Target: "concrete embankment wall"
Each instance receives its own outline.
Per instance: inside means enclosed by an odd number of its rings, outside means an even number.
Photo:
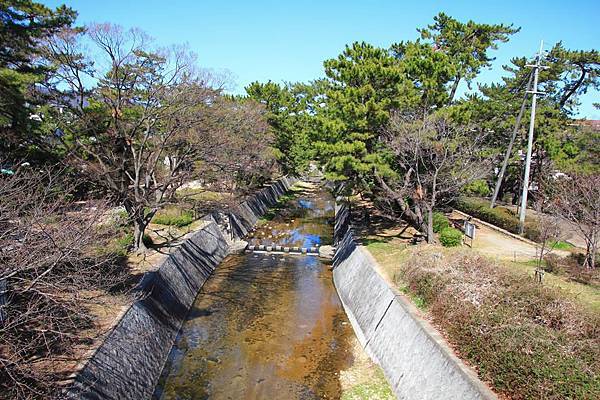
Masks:
[[[289,190],[294,183],[299,179],[286,176],[281,178],[267,188],[263,189],[255,195],[243,202],[237,207],[233,211],[229,216],[233,233],[236,238],[242,238],[249,232],[260,218],[272,207],[277,203],[279,198]]]
[[[367,250],[355,243],[348,207],[337,204],[336,208],[335,229],[334,237],[337,246],[334,261],[333,280],[342,303],[360,342],[372,359],[380,365],[396,396],[400,399],[438,400],[496,399],[496,397],[453,353],[436,330],[418,316],[417,309],[387,283],[375,269],[376,262]]]
[[[207,216],[208,223],[201,229],[195,232],[170,255],[157,270],[146,274],[137,288],[138,300],[133,303],[94,354],[78,374],[69,392],[69,397],[81,399],[147,399],[151,397],[171,348],[191,306],[202,286],[229,251],[229,239],[215,220],[214,216]],[[234,237],[243,237],[256,222],[295,182],[294,178],[284,177],[245,201],[232,211],[230,218],[234,222]]]

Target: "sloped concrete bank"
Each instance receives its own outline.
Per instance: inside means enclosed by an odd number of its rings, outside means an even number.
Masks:
[[[418,316],[417,310],[382,278],[375,269],[376,262],[368,251],[355,243],[348,207],[337,203],[336,208],[334,239],[337,247],[333,263],[334,268],[333,275],[334,283],[349,319],[360,342],[372,359],[381,366],[387,379],[395,394],[400,399],[416,399],[420,400],[443,399],[498,399],[453,353],[436,330]]]
[[[230,239],[243,237],[269,208],[275,205],[297,179],[284,177],[242,203],[229,214],[229,229],[220,228],[218,214],[205,217],[208,222],[203,228],[195,232],[170,255],[157,270],[146,274],[136,289],[139,297],[130,307],[76,377],[68,393],[69,398],[84,399],[147,399],[151,397],[165,362],[179,330],[200,289],[229,251]]]

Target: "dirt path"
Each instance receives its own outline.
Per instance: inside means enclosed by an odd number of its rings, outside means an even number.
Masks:
[[[476,231],[475,238],[473,242],[473,249],[481,253],[495,258],[516,261],[526,261],[537,258],[539,251],[538,247],[506,235],[481,224],[476,224]],[[554,250],[552,253],[562,257],[568,256],[570,253],[566,251]],[[453,212],[450,219],[457,220],[464,219],[459,215]],[[471,242],[467,238],[467,243]]]
[[[562,218],[558,218],[558,223],[562,234],[561,240],[568,242],[572,244],[577,247],[585,249],[586,248],[586,244],[585,240],[579,231],[578,231],[566,220]],[[527,208],[527,215],[531,215],[537,218],[540,213],[535,210]],[[501,206],[511,210],[516,213],[517,211],[517,207],[513,205],[508,206]]]

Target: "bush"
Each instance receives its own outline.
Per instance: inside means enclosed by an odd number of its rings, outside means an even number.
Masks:
[[[449,227],[450,223],[448,219],[443,213],[439,212],[434,212],[433,215],[433,232],[438,233],[444,229]]]
[[[454,204],[455,208],[477,218],[492,224],[515,234],[519,234],[519,219],[515,214],[506,208],[500,207],[490,208],[488,201],[482,199],[461,197]],[[524,236],[529,239],[534,241],[538,241],[540,237],[540,233],[535,223],[526,220],[524,231]]]
[[[178,211],[168,210],[163,211],[159,211],[153,218],[152,222],[157,224],[164,225],[182,227],[186,226],[190,224],[194,221],[194,216],[191,210]]]
[[[471,196],[488,197],[491,193],[491,191],[486,180],[480,179],[472,182],[468,184],[463,188],[463,192],[468,195]]]
[[[548,254],[544,257],[542,265],[542,269],[546,272],[557,274],[561,274],[564,269],[564,262],[560,257],[555,254]]]
[[[462,237],[463,235],[461,231],[454,228],[448,227],[441,230],[440,234],[439,239],[442,245],[446,247],[454,247],[462,245]]]
[[[426,301],[428,313],[436,326],[441,328],[462,358],[477,367],[481,378],[490,383],[502,398],[521,399],[586,399],[599,398],[600,386],[598,362],[600,355],[600,337],[598,330],[600,315],[574,301],[562,291],[538,284],[528,275],[473,253],[461,251],[446,252],[443,257],[422,249],[415,249],[400,267],[398,272],[402,286]]]

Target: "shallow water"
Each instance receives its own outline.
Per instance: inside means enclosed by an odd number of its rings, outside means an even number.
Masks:
[[[333,285],[330,268],[314,256],[257,254],[245,254],[227,257],[204,286],[195,303],[172,350],[155,395],[156,399],[336,399],[342,396],[338,373],[352,363],[350,340],[353,334]],[[331,243],[333,208],[333,201],[327,194],[318,191],[303,193],[271,221],[266,223],[249,237],[250,243],[308,247]]]

